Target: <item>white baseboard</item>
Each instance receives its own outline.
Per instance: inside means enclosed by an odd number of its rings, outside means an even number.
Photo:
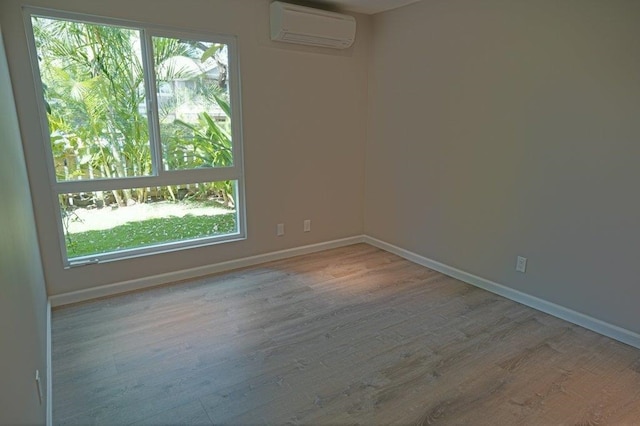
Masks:
[[[56,295],[49,297],[50,306],[55,307],[121,293],[232,270],[268,262],[364,242],[446,275],[496,294],[601,334],[640,349],[640,334],[522,292],[425,257],[369,236],[355,236],[347,238],[263,254],[195,268],[163,274]],[[49,352],[51,341],[47,342]],[[50,403],[49,397],[46,403]]]
[[[53,426],[52,411],[52,340],[51,311],[51,302],[47,301],[46,324],[46,394],[46,426]]]
[[[50,296],[49,301],[51,306],[55,307],[136,290],[199,277],[245,267],[334,248],[360,243],[364,241],[364,236],[355,236],[346,238],[263,254],[179,271],[156,275],[128,281],[86,289]]]
[[[464,282],[496,294],[577,325],[637,348],[640,348],[640,334],[606,322],[553,303],[491,281],[425,257],[369,236],[364,236],[364,242],[397,255],[420,265],[427,267]]]

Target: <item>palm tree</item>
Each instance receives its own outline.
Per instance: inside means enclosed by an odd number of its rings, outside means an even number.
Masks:
[[[140,36],[138,31],[119,27],[41,18],[34,18],[34,31],[40,62],[40,70],[49,112],[49,121],[52,145],[59,180],[74,178],[122,178],[130,176],[143,176],[152,173],[147,114],[140,106],[145,104],[144,74],[140,49]],[[162,39],[154,50],[155,62],[160,63],[170,57],[187,54],[188,50],[175,39]],[[130,190],[123,190],[124,201],[116,190],[114,195],[120,205],[131,203],[132,197]],[[69,167],[70,162],[75,170],[70,174],[60,169]]]
[[[136,30],[107,25],[43,18],[33,18],[33,25],[48,112],[52,148],[58,180],[106,178],[120,178],[149,175],[152,171],[148,121],[145,98],[145,75],[140,45],[140,33]],[[232,164],[229,104],[226,97],[226,70],[224,45],[190,41],[164,37],[152,37],[156,84],[175,84],[180,81],[192,81],[194,89],[187,91],[187,101],[205,105],[217,105],[227,117],[220,123],[204,110],[199,113],[197,121],[169,120],[161,114],[161,137],[166,154],[165,161],[171,169],[187,169],[201,167],[224,167]],[[146,193],[132,194],[130,190],[112,191],[118,205],[126,205],[135,200],[144,201]],[[213,60],[219,68],[217,85],[204,81],[206,63],[210,65]],[[233,204],[231,183],[216,183],[216,188],[229,206]],[[168,113],[175,114],[175,98]],[[177,65],[185,62],[192,65],[191,69]],[[96,193],[96,198],[101,198],[101,193]]]

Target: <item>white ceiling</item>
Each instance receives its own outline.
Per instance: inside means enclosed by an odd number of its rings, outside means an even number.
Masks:
[[[416,2],[421,0],[316,0],[317,3],[327,3],[335,6],[341,10],[367,14],[373,14],[393,9]]]

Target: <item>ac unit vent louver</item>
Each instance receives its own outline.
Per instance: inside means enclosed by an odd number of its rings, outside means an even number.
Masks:
[[[356,22],[352,16],[275,1],[271,5],[271,39],[277,41],[316,46],[342,49],[350,47],[355,40]]]

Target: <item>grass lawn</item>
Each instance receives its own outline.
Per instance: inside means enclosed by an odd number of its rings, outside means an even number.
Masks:
[[[199,216],[187,215],[182,217],[172,216],[161,218],[154,218],[136,222],[131,222],[104,230],[93,230],[68,234],[66,243],[69,258],[87,255],[95,254],[156,244],[230,233],[237,231],[235,213],[229,213],[211,216],[203,215]]]

